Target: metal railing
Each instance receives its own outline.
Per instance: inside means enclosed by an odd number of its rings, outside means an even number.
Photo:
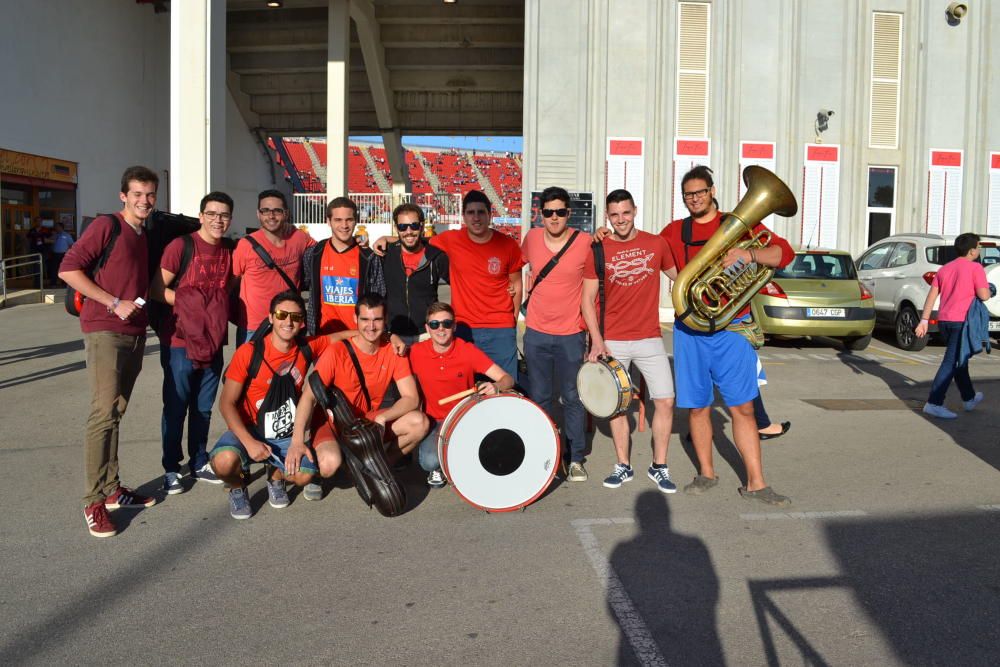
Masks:
[[[461,195],[453,193],[429,193],[415,194],[405,193],[397,197],[389,193],[352,193],[348,195],[359,207],[358,223],[366,225],[390,224],[392,211],[396,205],[406,202],[414,202],[423,208],[433,224],[458,225],[461,221]],[[292,220],[294,224],[325,224],[325,209],[328,199],[325,194],[307,193],[297,193],[293,195]]]
[[[25,255],[8,257],[0,260],[0,292],[2,296],[0,304],[6,305],[8,294],[8,271],[15,270],[19,274],[12,277],[18,280],[38,277],[39,304],[44,300],[44,263],[42,254],[36,253]]]

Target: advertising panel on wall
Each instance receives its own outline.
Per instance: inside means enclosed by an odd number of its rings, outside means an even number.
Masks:
[[[954,150],[931,149],[930,153],[928,177],[925,225],[925,232],[930,233],[956,235],[960,233],[963,183],[963,150]]]
[[[987,234],[1000,236],[1000,152],[989,152],[989,172],[988,193],[987,216]]]
[[[693,167],[698,165],[711,166],[710,140],[706,138],[686,138],[676,137],[674,144],[673,177],[671,221],[687,216],[687,211],[682,197],[681,181],[685,173]]]
[[[577,192],[569,191],[570,200],[569,204],[571,215],[568,226],[589,235],[595,231],[594,210],[594,198],[592,192]],[[530,227],[541,227],[543,223],[540,210],[541,206],[541,191],[531,191],[531,208]],[[609,187],[609,191],[613,189]]]
[[[643,229],[643,218],[644,172],[645,168],[644,159],[644,139],[632,137],[609,137],[607,141],[606,160],[606,192],[610,192],[616,189],[625,189],[630,192],[638,210],[635,220],[636,228]]]
[[[799,245],[803,247],[814,247],[837,248],[838,238],[839,212],[840,146],[830,144],[806,144],[802,188],[800,199],[800,230]]]
[[[746,167],[754,165],[763,167],[775,173],[775,142],[742,141],[740,145],[739,170],[737,181],[737,202],[742,198],[746,190],[742,175]],[[762,221],[767,227],[774,230],[774,215],[769,215]],[[735,207],[736,202],[724,206],[724,211]]]

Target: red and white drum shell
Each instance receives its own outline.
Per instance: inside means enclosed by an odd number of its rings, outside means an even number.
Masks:
[[[518,510],[532,503],[544,493],[554,478],[561,456],[560,439],[554,423],[538,405],[516,392],[510,391],[491,396],[471,395],[455,406],[442,423],[439,434],[438,451],[443,472],[461,498],[474,507],[491,512],[504,512]]]

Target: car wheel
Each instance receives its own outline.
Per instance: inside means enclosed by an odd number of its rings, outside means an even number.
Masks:
[[[895,333],[897,345],[903,350],[912,351],[918,351],[923,349],[929,341],[929,336],[921,337],[917,337],[914,330],[919,323],[919,319],[915,310],[912,306],[906,305],[901,308],[896,318],[895,327]]]
[[[865,336],[861,336],[847,337],[841,340],[845,348],[845,349],[853,351],[861,351],[868,347],[872,339],[872,335],[869,334]]]

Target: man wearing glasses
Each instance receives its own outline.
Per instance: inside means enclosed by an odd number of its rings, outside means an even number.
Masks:
[[[448,257],[442,250],[423,242],[424,210],[412,203],[403,203],[393,210],[393,219],[400,243],[388,245],[382,261],[386,287],[386,297],[389,316],[388,330],[400,337],[406,345],[413,345],[424,331],[424,323],[428,306],[438,300],[438,287],[441,282],[447,282],[449,268]]]
[[[287,203],[284,193],[277,190],[265,190],[258,195],[257,217],[260,228],[239,241],[233,254],[233,274],[241,279],[239,290],[239,310],[236,314],[237,332],[237,342],[242,343],[250,339],[259,325],[269,318],[268,305],[274,295],[287,290],[299,291],[302,281],[302,257],[307,248],[316,244],[312,238],[289,223]]]
[[[221,437],[211,452],[211,464],[214,471],[229,487],[230,514],[235,519],[247,519],[252,515],[246,484],[252,463],[266,463],[268,502],[273,508],[284,508],[290,504],[285,481],[304,487],[318,471],[310,453],[302,460],[295,475],[286,476],[284,462],[291,440],[295,410],[311,360],[317,359],[331,343],[326,335],[306,341],[300,335],[304,328],[305,306],[302,297],[296,291],[286,290],[275,295],[269,304],[268,322],[272,331],[260,340],[240,345],[227,368],[218,407],[229,429]]]
[[[551,415],[556,394],[561,398],[569,482],[585,482],[589,476],[583,465],[585,449],[585,411],[577,391],[576,378],[586,352],[585,324],[581,315],[581,302],[584,268],[591,251],[589,234],[578,233],[568,226],[571,215],[569,195],[563,188],[549,187],[542,192],[540,202],[543,227],[529,230],[521,246],[523,260],[530,265],[535,284],[526,299],[526,330],[524,336],[524,354],[530,373],[528,388],[531,399]]]
[[[685,493],[701,494],[719,484],[713,466],[713,446],[710,413],[716,386],[732,415],[734,441],[746,467],[747,485],[739,491],[744,498],[778,506],[790,505],[790,499],[773,491],[764,481],[758,428],[754,413],[754,399],[759,395],[757,354],[748,339],[735,330],[724,329],[710,334],[693,330],[676,320],[673,338],[678,407],[688,408],[691,439],[698,459],[699,473],[685,488]],[[722,215],[717,204],[712,173],[708,167],[696,166],[682,177],[683,200],[690,214],[687,219],[674,221],[662,231],[678,271],[691,261],[721,225]],[[770,246],[755,250],[731,248],[723,259],[723,265],[728,267],[740,261],[782,268],[794,258],[794,251],[784,239],[772,234]],[[749,304],[729,325],[745,326],[751,321]],[[759,223],[753,232],[765,230]]]
[[[161,258],[160,271],[154,275],[150,296],[172,307],[162,317],[159,328],[161,366],[164,372],[161,431],[163,452],[164,490],[170,495],[182,493],[185,489],[181,483],[182,439],[186,418],[188,422],[188,464],[192,478],[215,484],[222,483],[211,469],[206,448],[212,410],[221,376],[229,315],[228,296],[232,278],[232,243],[224,237],[232,222],[233,200],[227,193],[211,192],[201,199],[199,216],[201,227],[190,235],[176,238],[167,245]]]
[[[436,302],[427,307],[425,328],[430,339],[415,344],[410,351],[410,364],[418,381],[424,401],[424,409],[429,419],[429,432],[419,444],[418,458],[421,468],[428,473],[427,484],[436,489],[446,484],[438,456],[438,437],[440,425],[457,401],[440,405],[439,400],[473,387],[475,374],[488,376],[493,382],[482,383],[479,387],[479,394],[488,395],[511,389],[514,383],[513,378],[476,346],[454,336],[455,312],[448,303]]]

